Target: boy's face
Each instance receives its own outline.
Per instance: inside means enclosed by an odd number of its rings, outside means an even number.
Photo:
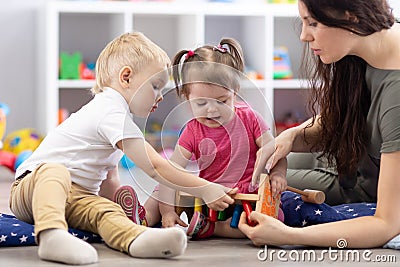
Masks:
[[[234,107],[235,95],[232,91],[217,85],[202,83],[195,83],[190,85],[189,93],[188,98],[193,114],[198,121],[203,124],[211,128],[215,128],[225,124],[231,120],[233,116]]]
[[[131,93],[128,95],[129,99],[129,103],[130,111],[135,115],[139,117],[146,117],[158,107],[158,103],[163,99],[161,91],[164,88],[168,81],[168,74],[166,66],[165,66],[160,63],[154,63],[148,65],[140,72],[133,76],[132,82],[130,83],[129,88]]]

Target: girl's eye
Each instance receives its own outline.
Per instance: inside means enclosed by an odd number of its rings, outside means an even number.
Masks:
[[[197,102],[196,104],[199,106],[205,106],[206,104],[206,102]]]
[[[220,104],[224,104],[228,101],[226,100],[222,100],[224,101],[218,100],[217,99],[217,103]]]
[[[316,22],[311,22],[310,21],[309,26],[314,27],[315,27],[319,24]]]

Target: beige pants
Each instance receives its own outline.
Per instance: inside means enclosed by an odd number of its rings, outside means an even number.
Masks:
[[[39,233],[44,230],[53,228],[64,229],[70,227],[92,232],[100,235],[108,246],[120,251],[128,252],[129,245],[136,237],[146,229],[144,226],[137,225],[127,218],[122,209],[119,205],[105,198],[93,194],[76,184],[71,183],[70,173],[63,165],[51,163],[47,163],[41,165],[35,170],[20,180],[15,181],[11,189],[10,204],[10,208],[17,218],[21,220],[35,225],[35,231],[36,237],[39,237]]]

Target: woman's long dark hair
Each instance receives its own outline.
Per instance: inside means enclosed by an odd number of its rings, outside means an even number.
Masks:
[[[314,120],[308,127],[314,125],[317,114],[321,115],[321,130],[319,142],[314,148],[321,151],[331,165],[334,163],[340,176],[352,176],[356,173],[358,164],[364,152],[369,141],[366,119],[370,105],[370,93],[367,87],[365,77],[366,63],[363,59],[356,56],[346,56],[340,60],[331,64],[324,64],[319,57],[306,53],[311,49],[305,49],[302,67],[304,77],[310,80],[311,92],[310,107],[312,111]],[[320,23],[330,27],[342,28],[361,36],[367,36],[385,29],[391,28],[395,21],[392,11],[386,0],[299,0],[305,4],[310,16]],[[346,19],[346,12],[355,19]]]

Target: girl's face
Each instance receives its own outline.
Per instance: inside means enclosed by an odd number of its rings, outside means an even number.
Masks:
[[[235,96],[234,92],[223,87],[217,85],[202,83],[195,83],[190,85],[188,98],[193,114],[198,121],[203,124],[211,128],[216,128],[227,123],[233,118],[234,112],[234,108]]]
[[[142,71],[133,76],[129,85],[129,89],[128,98],[130,110],[133,114],[139,117],[146,117],[158,107],[158,103],[163,99],[161,91],[165,86],[168,80],[168,74],[166,70],[166,67],[159,63],[155,63],[149,65]]]
[[[302,21],[302,29],[300,37],[301,41],[307,42],[314,55],[319,56],[323,63],[328,64],[338,61],[347,55],[352,55],[355,44],[356,36],[349,31],[339,28],[329,27],[320,23],[310,16],[306,6],[302,1],[298,1],[299,14]]]

